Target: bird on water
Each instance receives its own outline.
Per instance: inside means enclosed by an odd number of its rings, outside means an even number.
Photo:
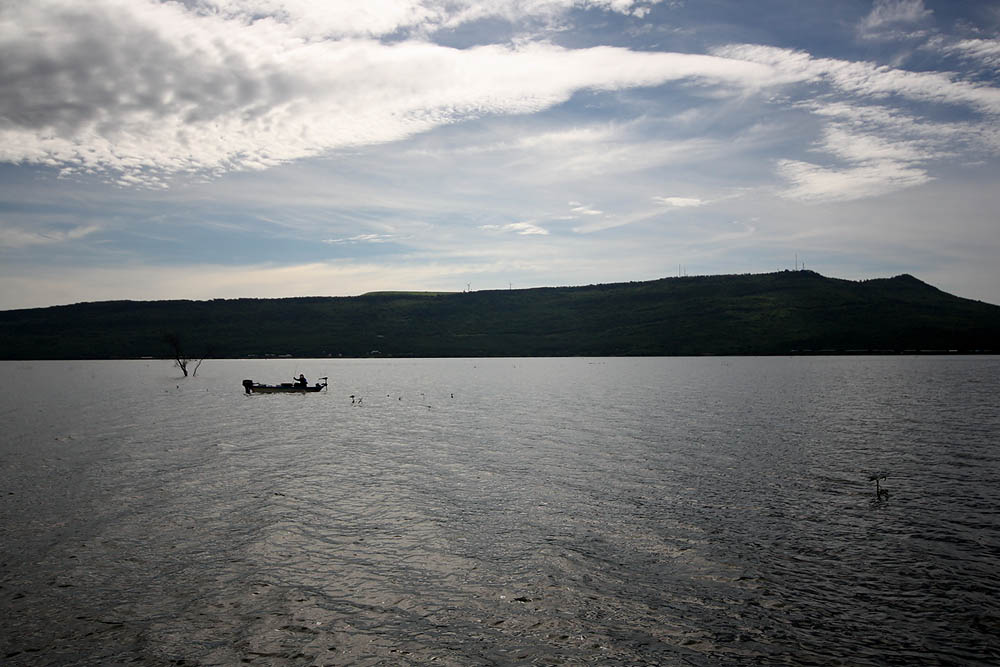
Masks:
[[[888,491],[880,489],[880,481],[884,481],[887,477],[887,473],[881,472],[877,472],[869,475],[869,481],[874,481],[876,484],[876,497],[880,498],[888,496]]]

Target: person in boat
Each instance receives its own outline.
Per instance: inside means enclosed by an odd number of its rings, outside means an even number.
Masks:
[[[306,387],[308,383],[304,375],[300,373],[299,378],[294,378],[296,382],[297,386]]]

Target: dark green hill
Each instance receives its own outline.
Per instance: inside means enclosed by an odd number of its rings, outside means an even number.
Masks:
[[[553,356],[755,354],[923,350],[1000,351],[1000,307],[949,295],[908,275],[860,282],[827,278],[810,271],[787,271],[769,274],[672,278],[646,282],[571,287],[450,293],[381,292],[352,297],[135,302],[118,301],[0,312],[0,359],[96,359],[170,355],[164,334],[177,333],[191,356],[238,357],[271,355],[316,356]]]

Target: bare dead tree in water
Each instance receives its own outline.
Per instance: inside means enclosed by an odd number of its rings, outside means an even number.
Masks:
[[[188,366],[193,363],[194,364],[191,375],[196,376],[198,370],[205,357],[197,358],[189,356],[184,352],[179,335],[175,333],[171,332],[164,335],[164,340],[170,347],[175,364],[182,372],[185,378],[188,376]]]

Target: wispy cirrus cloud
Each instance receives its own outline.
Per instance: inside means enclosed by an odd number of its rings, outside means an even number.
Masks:
[[[323,243],[332,245],[366,243],[384,243],[393,239],[394,235],[389,234],[368,233],[342,238],[324,239]]]
[[[871,12],[862,19],[858,26],[858,33],[861,38],[872,40],[918,38],[926,36],[927,32],[916,27],[927,22],[932,17],[933,12],[925,7],[923,0],[875,0]]]
[[[934,177],[930,167],[935,161],[954,156],[958,141],[964,154],[997,155],[999,146],[991,120],[1000,115],[1000,90],[986,82],[969,81],[947,72],[913,71],[867,62],[814,57],[803,52],[756,45],[735,45],[715,50],[719,55],[742,58],[770,65],[795,80],[808,91],[799,93],[810,101],[797,105],[815,115],[823,124],[809,152],[826,157],[815,160],[787,157],[777,159],[778,174],[790,183],[781,193],[782,197],[806,201],[845,201],[872,197],[930,182]],[[923,16],[922,3],[889,3],[875,6],[881,22],[915,20]],[[958,109],[975,119],[962,122],[938,120],[930,111],[936,107]]]
[[[703,206],[708,202],[698,198],[669,196],[670,197],[654,196],[653,200],[658,203],[670,208],[691,208]]]
[[[780,193],[786,198],[810,201],[846,201],[876,196],[929,182],[932,178],[924,165],[937,156],[935,149],[941,149],[937,143],[910,134],[904,138],[897,133],[894,140],[887,139],[891,134],[874,125],[860,126],[844,122],[832,122],[825,127],[814,151],[830,156],[834,163],[824,166],[801,160],[782,159],[778,161],[779,172],[791,185]]]
[[[0,223],[0,248],[14,249],[34,246],[56,244],[81,239],[102,230],[101,225],[84,225],[65,228],[31,229]]]
[[[773,67],[777,78],[783,78],[787,83],[825,84],[842,93],[873,100],[885,99],[895,96],[912,101],[967,107],[981,113],[1000,115],[1000,89],[988,84],[963,80],[951,73],[932,71],[911,71],[863,61],[849,61],[831,58],[816,58],[802,51],[761,45],[745,44],[717,48],[712,52],[721,57],[739,59]]]
[[[533,222],[527,221],[520,221],[501,225],[495,224],[481,225],[480,229],[490,232],[512,233],[523,236],[548,235],[549,231]]]
[[[842,168],[828,167],[797,160],[778,160],[779,173],[790,182],[790,187],[783,190],[782,195],[790,199],[809,201],[848,201],[877,196],[928,182],[931,178],[925,170],[904,162],[888,160],[873,160]]]
[[[581,216],[579,215],[588,216],[598,216],[603,215],[604,212],[600,210],[576,201],[569,202],[571,217]]]
[[[314,2],[310,0],[197,0],[191,4],[198,13],[251,23],[263,17],[288,26],[297,34],[309,39],[326,38],[402,36],[424,35],[485,19],[495,18],[513,22],[528,19],[545,22],[557,22],[571,9],[595,9],[642,18],[662,0],[369,0],[365,2]]]
[[[969,162],[984,160],[1000,154],[1000,129],[995,124],[964,121],[942,121],[916,117],[899,109],[878,105],[852,105],[841,102],[817,102],[804,105],[825,122],[820,138],[812,148],[815,153],[828,156],[828,164],[822,165],[807,161],[787,159],[778,161],[779,173],[792,184],[781,192],[784,197],[812,201],[845,201],[875,196],[924,184],[934,179],[933,165],[962,156]]]
[[[940,49],[948,53],[957,55],[969,61],[973,61],[982,68],[994,74],[1000,67],[1000,39],[975,38],[958,40],[947,44],[944,39],[937,40],[927,47]]]

